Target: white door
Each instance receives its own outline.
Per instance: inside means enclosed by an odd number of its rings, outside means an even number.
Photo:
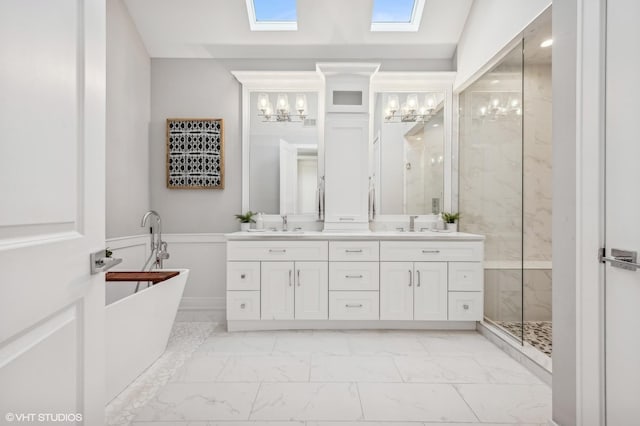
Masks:
[[[78,424],[101,425],[104,421],[104,274],[90,275],[89,254],[104,248],[105,232],[104,150],[105,146],[105,2],[97,0],[71,1],[37,1],[5,0],[0,3],[0,417],[8,423],[70,424],[82,417]],[[29,420],[25,413],[37,415]]]
[[[414,279],[413,262],[380,262],[380,320],[413,320],[413,308],[414,292],[413,285]]]
[[[416,262],[414,267],[415,271],[414,306],[414,320],[447,320],[448,292],[448,275],[446,262]]]
[[[297,147],[289,143],[284,140],[280,140],[280,214],[284,215],[297,213],[296,208],[297,204],[298,184],[298,154]]]
[[[311,320],[314,319],[328,319],[328,262],[295,262],[295,280],[296,284],[295,291],[295,318]]]
[[[607,256],[612,256],[611,249],[617,249],[640,252],[640,199],[637,188],[640,177],[640,137],[638,133],[638,118],[640,114],[640,50],[637,45],[640,35],[640,27],[637,21],[640,16],[640,3],[636,0],[607,0],[607,33],[606,98],[606,228],[605,244]],[[606,309],[606,400],[607,425],[612,426],[638,424],[640,418],[640,269],[633,271],[615,267],[611,262],[607,262],[605,271]]]
[[[262,262],[261,267],[261,318],[268,320],[285,320],[294,318],[294,262]]]

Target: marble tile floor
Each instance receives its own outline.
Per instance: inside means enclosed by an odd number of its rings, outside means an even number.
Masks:
[[[440,424],[453,425],[545,425],[551,417],[551,389],[493,344],[476,332],[400,331],[281,331],[228,333],[212,323],[176,323],[176,324],[166,353],[107,407],[107,424],[122,426],[354,426],[408,426]]]

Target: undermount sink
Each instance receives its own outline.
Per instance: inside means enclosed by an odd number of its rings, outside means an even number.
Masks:
[[[254,231],[247,231],[247,233],[265,236],[276,236],[297,235],[301,235],[305,234],[305,231],[301,230],[292,230],[288,231],[278,230],[268,230],[262,231],[256,230]]]

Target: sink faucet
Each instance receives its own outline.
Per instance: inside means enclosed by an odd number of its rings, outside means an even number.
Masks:
[[[409,228],[409,232],[414,232],[415,230],[415,219],[419,217],[420,216],[414,215],[412,215],[408,218],[410,219]]]
[[[282,231],[284,232],[288,231],[288,222],[287,215],[282,215]]]

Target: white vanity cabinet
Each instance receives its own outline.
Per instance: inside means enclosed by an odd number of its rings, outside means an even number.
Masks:
[[[370,328],[375,326],[383,328],[452,328],[473,329],[483,316],[483,237],[467,234],[424,236],[418,233],[391,235],[387,233],[350,234],[340,233],[309,232],[296,236],[275,236],[262,238],[252,233],[229,234],[227,246],[227,317],[229,330],[293,328]]]
[[[367,116],[360,118],[349,118],[330,116],[326,118],[325,145],[325,229],[330,230],[359,229],[368,230],[368,180],[369,166],[368,162],[369,154],[368,140],[369,120]]]
[[[268,261],[261,264],[261,319],[270,320],[311,319],[326,319],[328,315],[328,269],[327,262],[276,262]]]
[[[380,311],[380,319],[385,320],[447,320],[448,295],[447,282],[447,262],[380,262],[380,298],[381,302]]]
[[[484,270],[482,264],[484,253],[483,241],[381,241],[380,246],[380,257],[381,319],[398,320],[423,320],[480,321],[483,317],[483,294]]]

